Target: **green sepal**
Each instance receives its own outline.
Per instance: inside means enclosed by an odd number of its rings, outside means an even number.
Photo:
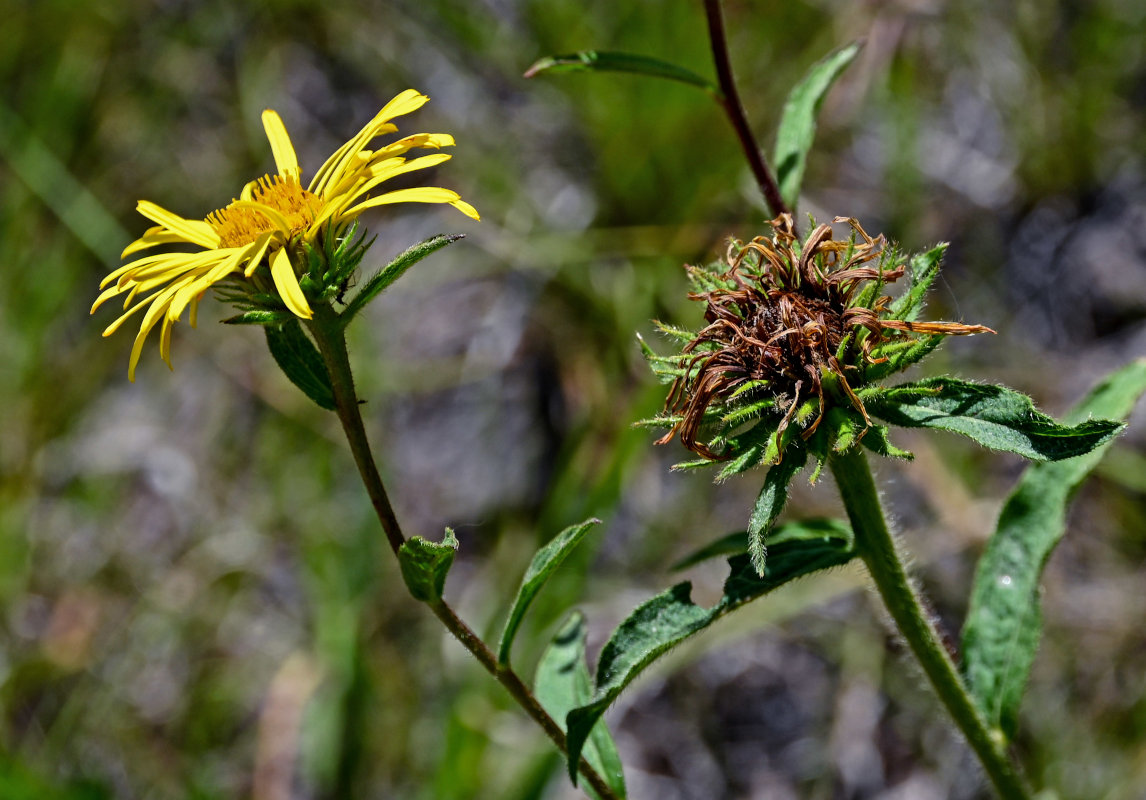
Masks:
[[[861,306],[871,308],[883,294],[886,287],[886,283],[883,277],[886,273],[900,266],[905,258],[895,243],[889,243],[884,249],[880,255],[878,270],[880,277],[876,280],[868,282],[852,300],[849,306],[856,307]],[[855,231],[853,230],[851,238],[855,239]],[[867,329],[861,329],[861,333],[866,334]],[[846,263],[847,259],[843,259],[841,263]]]
[[[802,469],[806,461],[807,453],[803,447],[789,447],[781,461],[769,469],[749,519],[748,530],[749,546],[748,551],[753,567],[762,578],[766,573],[767,538],[788,497],[788,485],[797,472]]]
[[[513,641],[529,606],[550,576],[579,543],[593,525],[600,524],[600,520],[594,518],[565,529],[544,546],[537,551],[525,573],[505,623],[498,650],[498,662],[503,665],[508,664]]]
[[[442,543],[435,543],[416,536],[406,541],[400,546],[398,556],[401,574],[412,596],[417,600],[428,603],[434,603],[441,600],[446,578],[455,556],[458,545],[458,541],[453,530],[447,527]]]
[[[253,310],[222,320],[222,324],[235,325],[279,325],[296,318],[294,314],[287,310],[278,311],[262,310]]]
[[[571,778],[576,782],[575,766],[589,733],[605,710],[634,678],[661,655],[683,640],[704,629],[725,614],[799,577],[846,563],[855,556],[854,540],[850,529],[840,523],[829,530],[791,527],[782,540],[778,534],[771,544],[771,552],[763,577],[757,574],[747,554],[729,559],[730,570],[721,599],[708,610],[691,601],[691,583],[683,582],[641,604],[615,630],[601,652],[596,673],[596,688],[592,701],[571,711],[567,718],[567,743]]]
[[[1125,425],[1115,421],[1091,419],[1072,426],[1060,424],[1035,409],[1030,397],[1000,386],[972,383],[949,377],[936,377],[887,389],[872,388],[860,392],[869,413],[890,423],[906,427],[936,428],[964,435],[991,449],[1018,454],[1035,461],[1055,461],[1085,454],[1107,443]]]
[[[340,315],[340,323],[344,328],[362,308],[392,284],[414,265],[432,253],[463,238],[465,234],[442,234],[430,238],[409,248],[380,270],[366,282]]]
[[[533,63],[524,73],[524,77],[531,78],[544,72],[558,73],[588,71],[632,73],[667,79],[695,86],[715,95],[719,94],[717,88],[708,80],[684,68],[662,60],[646,56],[621,52],[588,50],[569,54],[544,57]]]
[[[689,330],[672,326],[654,319],[653,323],[660,332],[670,338],[674,339],[683,344],[689,343],[696,338],[696,333]],[[647,352],[652,356],[653,354],[650,348]],[[647,344],[642,346],[647,348]]]
[[[914,454],[909,451],[899,448],[890,441],[888,427],[874,424],[866,430],[860,441],[866,448],[879,455],[892,458],[897,458],[910,461],[914,459]]]
[[[788,522],[774,526],[769,542],[775,547],[787,541],[804,540],[813,540],[818,537],[835,536],[851,537],[851,529],[847,522],[835,518],[818,517]],[[696,550],[669,566],[670,571],[680,571],[708,560],[719,557],[747,554],[749,547],[749,536],[747,531],[738,531],[726,535]]]
[[[276,362],[289,379],[311,399],[322,408],[335,411],[336,406],[329,373],[317,348],[303,330],[297,318],[293,318],[279,325],[268,325],[264,328],[269,349]]]
[[[815,64],[789,94],[785,103],[777,131],[774,158],[778,185],[785,204],[795,210],[799,196],[808,153],[814,140],[817,116],[827,92],[839,76],[855,57],[861,47],[861,43],[851,43],[833,52]]]
[[[543,653],[536,669],[534,681],[534,694],[542,706],[564,731],[567,714],[573,709],[591,701],[593,694],[593,687],[585,656],[586,633],[585,618],[580,612],[574,611],[568,616]],[[621,760],[615,744],[603,720],[598,720],[594,725],[582,750],[582,755],[605,781],[619,798],[627,797]],[[599,796],[590,788],[584,788],[591,798]]]
[[[890,305],[888,318],[910,321],[917,319],[924,304],[925,296],[939,272],[939,268],[949,246],[947,242],[942,242],[929,250],[915,255],[909,260],[909,270],[911,281],[909,290]]]
[[[1066,531],[1067,506],[1079,485],[1101,460],[1109,446],[1109,440],[1089,453],[1055,463],[1030,465],[1003,506],[995,530],[978,565],[963,633],[963,670],[972,694],[988,722],[1009,739],[1014,734],[1022,697],[1042,632],[1038,582],[1051,553]],[[1094,416],[1125,419],[1146,389],[1146,360],[1138,360],[1107,377],[1066,417],[1069,422],[1080,423]]]
[[[905,336],[891,339],[873,348],[871,353],[872,359],[887,359],[878,363],[865,362],[862,366],[863,374],[863,382],[867,383],[881,380],[893,374],[904,370],[923,359],[939,346],[946,336],[942,334],[927,334],[918,338]]]

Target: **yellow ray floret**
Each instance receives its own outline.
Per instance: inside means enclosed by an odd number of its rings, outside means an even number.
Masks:
[[[378,136],[398,130],[391,120],[418,110],[429,98],[411,89],[396,96],[362,129],[328,158],[304,189],[296,152],[279,114],[267,108],[261,116],[277,171],[244,185],[238,199],[200,219],[186,219],[151,202],[139,201],[138,212],[156,224],[123,251],[122,258],[165,244],[195,245],[200,251],[153,254],[139,258],[106,275],[91,312],[113,297],[124,296],[124,313],[104,330],[104,337],[112,334],[137,312],[146,309],[129,360],[129,378],[133,380],[144,342],[151,329],[160,324],[160,354],[170,366],[171,328],[188,308],[194,326],[198,302],[206,291],[225,279],[247,284],[253,292],[276,294],[285,308],[300,318],[311,319],[313,312],[299,281],[296,254],[330,230],[337,236],[363,211],[379,206],[407,202],[449,204],[476,221],[480,215],[453,190],[435,187],[407,188],[370,196],[382,183],[403,174],[435,166],[451,158],[443,153],[408,159],[404,155],[411,149],[438,149],[455,144],[452,135],[420,132],[381,146],[376,150],[366,149]]]

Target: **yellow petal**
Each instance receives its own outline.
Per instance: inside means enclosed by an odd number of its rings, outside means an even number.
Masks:
[[[189,325],[193,328],[197,327],[197,316],[199,303],[203,295],[199,295],[193,299],[190,305],[189,318]]]
[[[262,120],[266,134],[271,145],[273,155],[279,174],[285,177],[289,176],[298,179],[301,173],[296,154],[288,134],[282,121],[278,114],[273,109],[265,109],[262,114]]]
[[[236,200],[228,207],[235,208],[247,208],[261,214],[269,220],[275,228],[281,231],[285,234],[289,234],[291,230],[291,225],[283,215],[276,209],[270,206],[258,202],[247,200]]]
[[[142,200],[136,205],[139,213],[180,236],[184,241],[199,245],[205,248],[213,248],[218,246],[220,242],[218,234],[209,223],[199,220],[188,220],[149,201]]]
[[[274,236],[272,232],[268,232],[261,235],[248,249],[248,253],[243,256],[247,259],[247,263],[244,273],[244,277],[251,277],[255,272],[266,252]]]
[[[138,363],[147,334],[162,316],[174,293],[170,287],[161,292],[152,300],[148,310],[143,319],[140,330],[134,342],[129,361],[129,380],[134,382],[135,369]]]
[[[453,203],[461,199],[459,194],[451,190],[437,187],[415,187],[390,192],[365,201],[350,208],[339,216],[343,218],[356,216],[369,208],[389,204],[407,202],[436,203]]]
[[[429,98],[414,90],[408,89],[398,95],[385,105],[381,111],[349,141],[337,150],[319,169],[311,183],[309,190],[325,198],[325,190],[331,185],[340,184],[355,155],[366,147],[371,140],[384,133],[398,130],[389,120],[415,111],[427,102]]]
[[[354,187],[352,191],[347,191],[345,200],[348,204],[371,191],[382,183],[399,175],[418,170],[430,168],[453,158],[448,154],[434,154],[407,161],[401,158],[394,158],[388,159],[371,167],[363,173],[368,179]]]
[[[301,318],[308,319],[312,318],[313,314],[302,291],[285,247],[274,252],[271,257],[271,274],[280,296],[290,311]]]
[[[449,204],[476,221],[480,221],[480,216],[474,207],[465,201],[457,200]]]

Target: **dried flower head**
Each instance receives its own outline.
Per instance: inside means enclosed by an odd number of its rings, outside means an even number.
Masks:
[[[992,332],[984,326],[945,322],[918,322],[913,319],[944,250],[940,247],[912,260],[913,286],[898,302],[883,293],[883,288],[904,276],[909,262],[881,236],[872,238],[855,219],[836,218],[853,229],[849,239],[834,240],[831,225],[817,225],[803,242],[798,241],[791,217],[785,214],[772,221],[773,236],[731,242],[725,259],[709,268],[687,267],[696,290],[688,296],[705,304],[705,327],[694,333],[661,328],[685,342],[678,356],[652,357],[656,371],[672,378],[664,415],[651,422],[671,428],[657,443],[666,443],[678,435],[683,445],[706,461],[740,459],[746,447],[755,448],[759,460],[779,461],[793,421],[803,424],[802,438],[812,438],[832,407],[843,407],[863,421],[855,440],[873,426],[857,390],[869,381],[906,367],[930,351],[943,336]],[[755,418],[763,421],[770,443],[756,430],[750,437],[729,435]],[[700,441],[705,427],[718,429],[711,441]],[[759,462],[754,457],[736,465],[735,472]]]
[[[171,329],[187,308],[194,327],[199,299],[212,287],[225,289],[226,299],[246,309],[258,308],[302,319],[312,318],[311,302],[325,302],[345,288],[346,275],[311,263],[313,254],[347,252],[360,259],[363,246],[353,242],[356,218],[369,208],[402,202],[447,203],[475,220],[479,214],[454,191],[436,187],[416,187],[376,193],[383,183],[399,175],[437,165],[451,158],[448,154],[434,154],[407,160],[406,153],[415,148],[438,149],[455,144],[452,135],[420,132],[368,150],[375,138],[398,130],[391,120],[419,109],[429,98],[411,89],[393,98],[368,124],[329,157],[304,189],[295,150],[278,113],[267,108],[261,116],[278,172],[247,183],[236,200],[201,219],[187,219],[148,201],[139,201],[138,211],[157,224],[124,250],[123,257],[161,245],[188,244],[201,249],[194,252],[168,252],[138,258],[106,276],[92,311],[111,298],[125,293],[124,313],[103,332],[108,337],[139,310],[146,309],[129,361],[129,377],[132,381],[146,336],[161,321],[160,354],[170,366]],[[322,281],[325,274],[337,280]]]

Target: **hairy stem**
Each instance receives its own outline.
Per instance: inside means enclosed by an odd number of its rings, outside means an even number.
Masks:
[[[315,315],[309,327],[329,372],[338,416],[349,443],[361,477],[392,550],[397,555],[406,539],[394,512],[375,462],[366,434],[353,381],[343,329],[338,314],[327,305],[315,307]],[[559,724],[552,718],[517,674],[508,666],[499,664],[493,652],[454,611],[443,599],[428,604],[436,616],[455,637],[509,693],[513,698],[544,731],[563,753],[567,753],[566,736]],[[585,759],[581,758],[578,767],[579,772],[602,800],[619,800],[615,792]]]
[[[720,92],[717,98],[731,122],[757,183],[765,198],[773,218],[789,211],[766,163],[749,125],[732,74],[722,13],[719,0],[704,0],[711,47],[715,64]]]
[[[992,735],[986,722],[976,706],[945,647],[941,637],[923,607],[910,581],[887,526],[870,469],[861,449],[854,447],[844,453],[833,455],[830,464],[855,534],[857,549],[871,575],[888,611],[922,667],[936,693],[972,748],[999,795],[1007,800],[1023,800],[1032,797],[1005,749],[1003,742]]]

